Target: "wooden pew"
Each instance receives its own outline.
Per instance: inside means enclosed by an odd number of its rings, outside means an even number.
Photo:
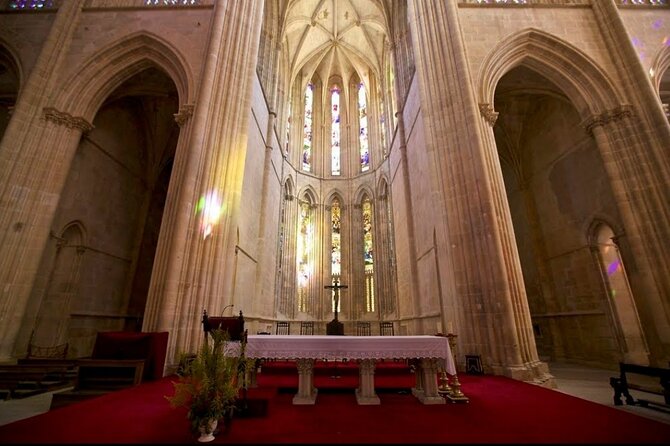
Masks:
[[[622,405],[621,397],[624,396],[627,405],[638,405],[668,412],[670,412],[670,369],[625,363],[621,362],[619,377],[610,377],[610,384],[614,391],[614,405]],[[629,390],[635,390],[641,392],[663,396],[665,403],[661,403],[641,398],[635,398],[630,394]],[[641,375],[647,377],[658,378],[658,384],[650,384],[631,381],[635,375]]]
[[[0,366],[0,392],[1,398],[6,399],[22,398],[57,389],[63,388],[74,385],[74,381],[73,377],[76,373],[71,365],[55,364],[7,364]]]
[[[118,390],[138,385],[142,382],[145,360],[141,359],[77,359],[78,371],[74,388],[68,391],[54,393],[51,404],[50,409],[61,407]]]

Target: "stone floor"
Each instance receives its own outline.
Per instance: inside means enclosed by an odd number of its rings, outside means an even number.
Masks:
[[[613,406],[613,390],[609,384],[609,377],[617,376],[619,371],[587,367],[579,365],[560,363],[549,363],[550,372],[554,375],[557,386],[556,390],[574,396],[601,404],[617,408],[624,411],[670,424],[670,413],[659,410],[637,406],[629,406],[624,403],[622,406]],[[639,397],[651,401],[663,403],[663,396],[655,395],[631,390],[631,395],[635,398]],[[635,376],[636,382],[643,383],[659,383],[651,378]]]
[[[670,424],[670,414],[654,409],[628,405],[613,406],[613,391],[609,384],[609,377],[618,375],[616,371],[561,363],[549,363],[550,369],[555,378],[557,386],[556,390],[564,393],[629,412],[634,414]],[[0,426],[48,411],[51,403],[52,393],[47,393],[19,400],[0,401]],[[646,399],[660,402],[664,400],[659,396],[638,393],[631,391],[634,397],[642,396]],[[463,389],[466,393],[468,389]]]

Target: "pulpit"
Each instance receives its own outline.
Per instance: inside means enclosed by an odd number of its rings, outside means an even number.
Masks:
[[[239,312],[239,316],[231,316],[227,317],[223,316],[217,317],[211,317],[208,315],[206,310],[203,310],[203,317],[202,319],[203,329],[205,333],[205,340],[207,341],[209,332],[216,329],[219,329],[228,333],[229,340],[236,341],[241,341],[243,338],[245,329],[244,326],[244,319],[242,311]]]

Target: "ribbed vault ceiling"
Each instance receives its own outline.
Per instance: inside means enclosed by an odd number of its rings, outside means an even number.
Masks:
[[[387,28],[381,0],[296,0],[290,2],[286,12],[283,37],[284,49],[288,54],[292,80],[300,73],[309,77],[316,72],[325,83],[335,74],[341,76],[344,84],[356,73],[367,84],[369,71],[378,77],[381,72],[384,43]]]

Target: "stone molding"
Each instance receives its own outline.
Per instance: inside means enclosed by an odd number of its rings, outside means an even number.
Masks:
[[[85,133],[89,132],[95,127],[82,117],[75,117],[66,112],[60,111],[52,107],[43,107],[43,119],[48,122],[51,122],[57,125],[61,125],[66,127],[69,129],[77,129]]]
[[[181,127],[185,126],[184,125],[193,114],[194,108],[194,104],[185,104],[180,107],[179,112],[173,115],[176,123]]]
[[[491,127],[493,127],[498,119],[499,113],[494,111],[493,105],[486,103],[479,103],[479,110],[481,114]]]
[[[591,136],[593,136],[593,129],[598,126],[603,126],[613,122],[616,122],[626,118],[632,118],[634,115],[633,106],[626,104],[620,106],[590,117],[586,119],[583,125],[587,133]]]

